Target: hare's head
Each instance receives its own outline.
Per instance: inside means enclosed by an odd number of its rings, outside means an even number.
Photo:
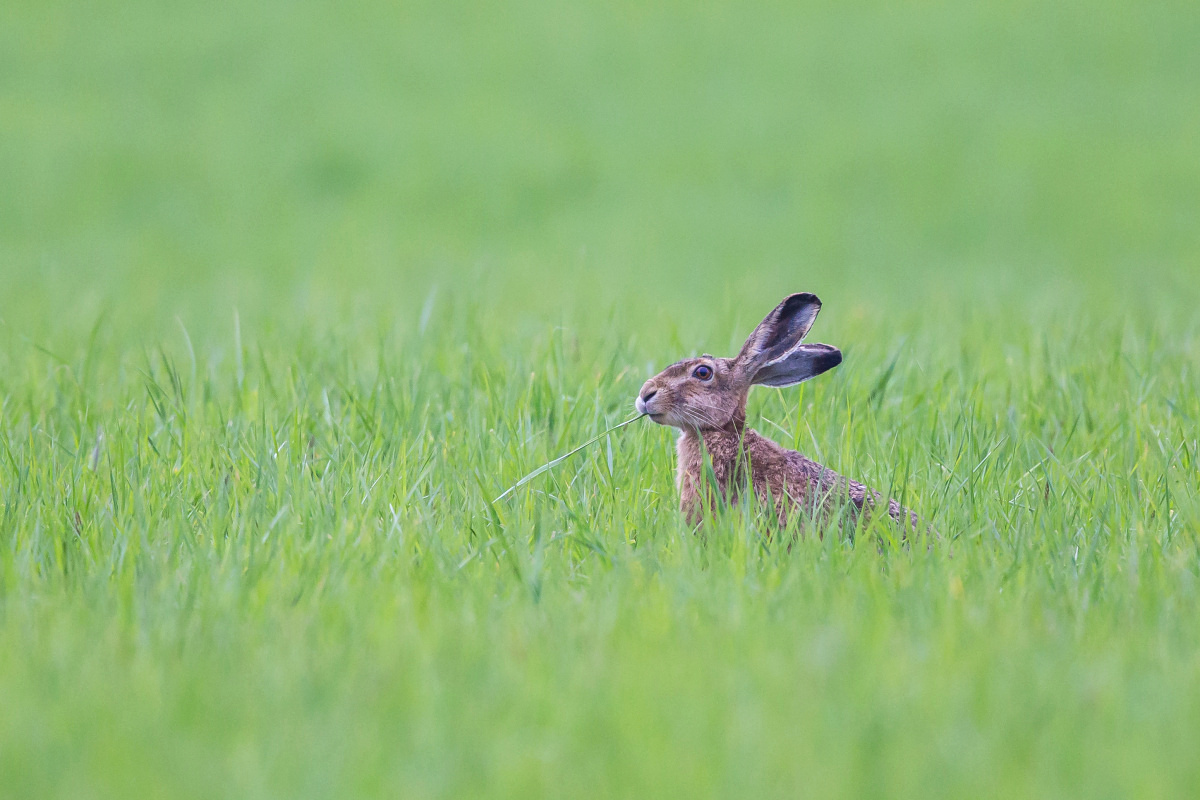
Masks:
[[[718,429],[744,422],[746,397],[751,386],[757,384],[778,387],[790,386],[816,376],[840,364],[843,358],[837,348],[823,344],[801,344],[821,308],[820,300],[811,293],[797,293],[787,297],[755,328],[735,358],[721,358],[705,355],[675,363],[645,383],[634,403],[638,411],[647,414],[657,423],[685,429]]]

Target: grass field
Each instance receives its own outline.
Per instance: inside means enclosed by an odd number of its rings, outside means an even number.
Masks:
[[[1200,781],[1200,315],[1200,6],[1186,2],[674,4],[199,2],[13,0],[0,9],[0,795],[7,797],[1115,797],[1191,796]],[[944,535],[928,549],[865,537],[783,540],[736,509],[694,534],[676,512],[672,433],[646,422],[625,428],[493,508],[487,502],[535,466],[627,417],[641,381],[667,363],[702,350],[728,355],[784,293],[816,291],[825,305],[811,337],[843,348],[845,364],[801,389],[755,390],[749,419],[762,433],[901,498]]]

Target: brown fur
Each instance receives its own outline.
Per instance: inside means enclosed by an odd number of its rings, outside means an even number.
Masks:
[[[681,508],[691,524],[697,524],[711,509],[718,492],[726,503],[737,503],[749,487],[757,502],[771,509],[782,526],[797,512],[828,523],[845,508],[849,522],[867,522],[874,508],[885,501],[880,494],[766,438],[745,426],[745,406],[749,388],[756,383],[777,386],[792,385],[832,368],[842,361],[840,352],[827,345],[800,344],[820,309],[820,301],[811,294],[790,295],[756,328],[737,357],[728,359],[706,355],[673,364],[645,383],[637,399],[638,410],[650,415],[655,422],[679,428],[677,479]],[[917,526],[917,516],[902,508],[895,500],[886,500],[887,514],[905,529]],[[717,493],[709,488],[715,479]]]

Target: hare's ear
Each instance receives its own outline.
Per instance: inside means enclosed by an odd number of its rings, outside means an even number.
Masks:
[[[775,387],[784,387],[796,384],[821,374],[839,365],[842,361],[842,355],[839,349],[829,345],[828,344],[800,344],[782,356],[761,366],[751,378],[751,383]]]
[[[750,335],[736,359],[737,364],[748,374],[752,375],[761,367],[780,358],[798,345],[810,329],[821,307],[820,299],[810,293],[796,293],[787,297],[772,311],[763,320]]]

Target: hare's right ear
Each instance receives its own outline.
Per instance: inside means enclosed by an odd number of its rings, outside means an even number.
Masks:
[[[765,364],[756,371],[751,379],[752,384],[776,387],[784,387],[793,385],[817,376],[839,365],[843,361],[841,351],[831,345],[811,343],[799,345],[779,358]]]
[[[782,357],[798,345],[809,331],[821,307],[820,300],[812,293],[797,293],[788,296],[772,311],[763,320],[749,336],[735,361],[744,373],[752,377],[762,367]]]

